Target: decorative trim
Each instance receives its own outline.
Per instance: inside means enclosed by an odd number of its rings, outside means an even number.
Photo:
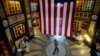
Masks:
[[[91,18],[94,20],[96,20],[98,18],[96,14],[93,14]]]
[[[7,20],[5,18],[2,22],[2,23],[5,28],[9,26],[7,25],[9,25]]]

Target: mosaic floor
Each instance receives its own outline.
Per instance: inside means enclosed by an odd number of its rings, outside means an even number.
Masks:
[[[51,36],[40,34],[42,35],[36,36],[38,37],[33,39],[29,42],[30,48],[30,50],[29,55],[32,56],[53,56],[52,52],[53,54],[54,49],[54,45],[53,42],[54,44],[54,39],[58,39],[57,40],[59,44],[58,43],[59,53],[56,53],[54,56],[90,56],[89,52],[90,50],[87,46],[82,43],[80,44],[76,44],[76,42],[74,42],[62,36]]]
[[[29,52],[24,53],[24,56],[53,56],[53,54],[52,54],[54,50],[54,40],[55,38],[58,42],[58,46],[59,50],[58,54],[57,51],[54,56],[90,56],[90,52],[89,54],[90,50],[86,45],[82,44],[84,43],[77,44],[77,42],[71,40],[66,38],[67,37],[61,36],[50,36],[42,34],[40,32],[38,27],[37,27],[33,29],[37,29],[34,31],[34,33],[36,36],[36,38],[31,39],[29,42]],[[21,56],[20,54],[19,56]]]

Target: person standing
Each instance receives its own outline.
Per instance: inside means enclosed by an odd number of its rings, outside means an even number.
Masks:
[[[57,40],[55,38],[54,43],[55,48],[53,54],[53,55],[57,52],[59,51],[58,44]]]

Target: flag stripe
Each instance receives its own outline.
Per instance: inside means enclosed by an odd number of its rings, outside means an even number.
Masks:
[[[56,24],[57,14],[56,16],[57,12],[57,7],[55,3],[54,4],[54,35],[56,35]]]
[[[71,2],[70,3],[70,9],[69,16],[68,27],[67,31],[68,30],[67,32],[67,36],[70,36],[71,24],[72,18],[73,8],[73,4],[75,3]]]
[[[48,0],[45,0],[45,18],[47,23],[46,24],[46,32],[48,35],[49,30],[48,32],[49,28],[48,30]]]
[[[51,0],[51,35],[54,35],[54,0]]]
[[[58,3],[57,6],[57,13],[56,16],[57,14],[56,22],[57,20],[56,29],[56,35],[59,35],[59,27],[60,15],[60,3]]]
[[[63,16],[63,12],[64,4],[61,4],[60,16],[60,18],[59,22],[60,20],[59,25],[59,35],[63,34],[62,33],[62,26]]]
[[[48,0],[48,21],[49,25],[48,26],[49,30],[49,34],[51,34],[51,0]]]
[[[67,3],[64,3],[63,15],[63,19],[62,26],[62,34],[64,37],[65,31],[65,27],[66,23],[65,25],[66,21],[66,17],[67,7]]]
[[[71,28],[70,32],[71,30],[71,38],[73,34],[73,28],[74,24],[73,26],[74,20],[74,15],[75,11],[74,13],[75,9],[76,8],[74,8],[76,4],[76,2],[72,2],[74,3],[73,6],[73,10],[72,19]]]
[[[65,34],[63,34],[67,36],[67,31],[68,25],[69,13],[70,7],[70,3],[68,1],[67,6],[67,10],[66,14],[67,12],[66,17],[65,29],[66,27],[65,31]]]
[[[44,24],[43,21],[44,23],[43,17],[44,13],[43,15],[43,7],[42,0],[39,1],[40,7],[40,11],[41,23],[41,30],[43,34],[44,32]]]
[[[45,15],[46,17],[45,11],[45,7],[46,9],[45,4],[45,0],[42,0],[43,6],[43,12],[44,16],[43,14],[44,24],[44,33],[46,33],[46,18]]]

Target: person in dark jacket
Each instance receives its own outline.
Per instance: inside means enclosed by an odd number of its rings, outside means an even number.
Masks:
[[[58,44],[57,40],[55,38],[54,43],[55,48],[53,54],[54,55],[56,51],[58,52],[59,51]]]

